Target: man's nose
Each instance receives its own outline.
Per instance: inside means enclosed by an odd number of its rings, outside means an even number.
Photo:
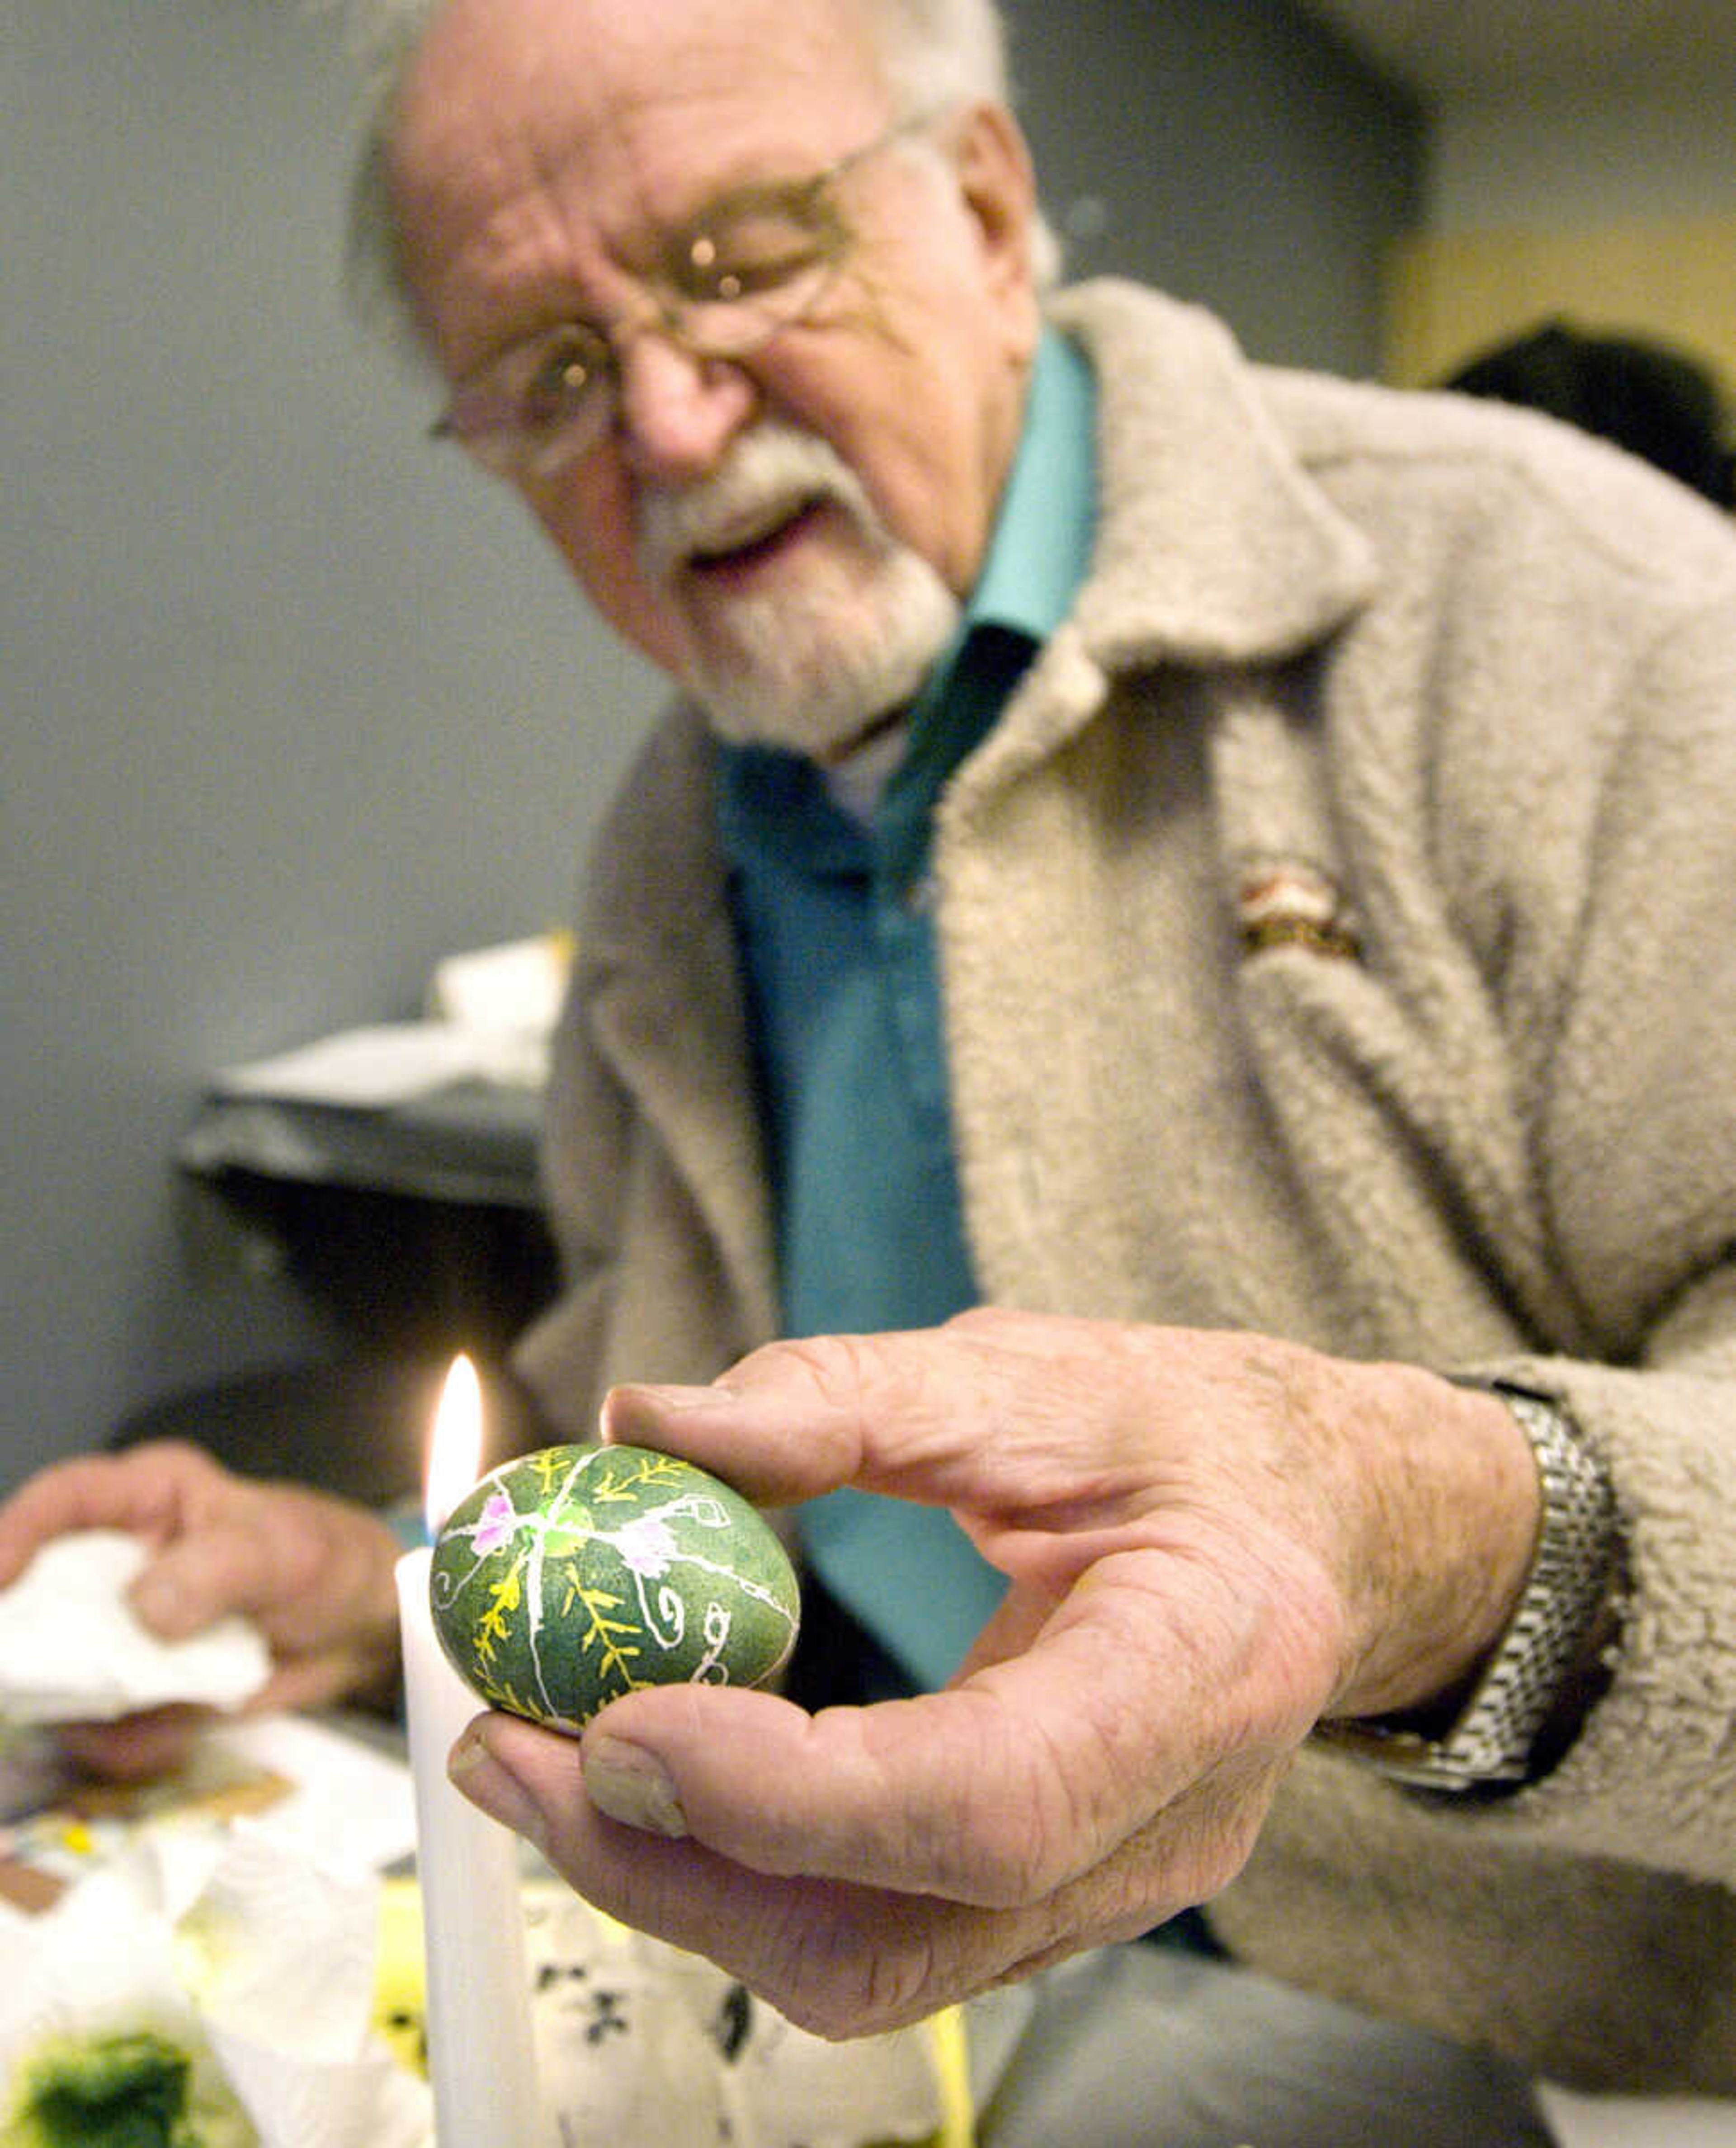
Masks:
[[[627,457],[639,474],[665,482],[685,482],[708,472],[758,407],[758,389],[748,373],[735,361],[694,355],[657,329],[647,328],[635,334],[618,359],[618,417]]]

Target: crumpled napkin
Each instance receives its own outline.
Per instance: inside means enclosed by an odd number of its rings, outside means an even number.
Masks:
[[[28,1724],[78,1719],[107,1719],[168,1702],[197,1701],[219,1708],[233,1707],[258,1690],[270,1673],[269,1651],[255,1626],[240,1617],[228,1618],[196,1636],[171,1643],[151,1634],[132,1611],[124,1593],[148,1556],[143,1541],[124,1532],[97,1529],[69,1533],[42,1546],[20,1578],[0,1593],[0,1721]]]
[[[0,1910],[0,1943],[25,1972],[0,1980],[0,2148],[34,2139],[18,2102],[44,2055],[143,2033],[165,2040],[188,2059],[188,2134],[204,2148],[432,2148],[433,2120],[428,2086],[401,2068],[372,2027],[379,1882],[371,1875],[341,1876],[284,1851],[263,1828],[236,1822],[219,1831],[175,1831],[145,1843],[74,1886],[53,1909],[35,1918]]]

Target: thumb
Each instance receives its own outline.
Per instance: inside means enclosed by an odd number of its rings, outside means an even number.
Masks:
[[[224,1616],[238,1613],[257,1616],[269,1613],[286,1591],[280,1569],[284,1556],[282,1548],[250,1519],[211,1523],[178,1538],[158,1551],[136,1578],[129,1594],[141,1620],[163,1639],[182,1639],[203,1631]]]

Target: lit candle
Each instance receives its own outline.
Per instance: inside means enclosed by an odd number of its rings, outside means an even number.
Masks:
[[[429,2060],[439,2148],[475,2148],[485,2141],[532,2145],[542,2140],[514,1835],[478,1810],[452,1786],[446,1772],[449,1749],[482,1705],[448,1662],[434,1633],[429,1598],[430,1548],[409,1553],[396,1567],[408,1727],[418,1829],[416,1862],[424,1916]],[[425,1482],[425,1503],[430,1537],[480,1474],[482,1442],[480,1386],[469,1360],[461,1356],[452,1365],[436,1416]]]

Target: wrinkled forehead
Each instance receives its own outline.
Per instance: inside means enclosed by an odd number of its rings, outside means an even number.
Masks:
[[[865,11],[869,0],[447,0],[406,75],[393,130],[389,168],[400,214],[410,223],[442,223],[488,198],[556,184],[604,214],[638,214],[655,222],[677,221],[694,208],[707,187],[824,164],[882,123],[891,109]]]

